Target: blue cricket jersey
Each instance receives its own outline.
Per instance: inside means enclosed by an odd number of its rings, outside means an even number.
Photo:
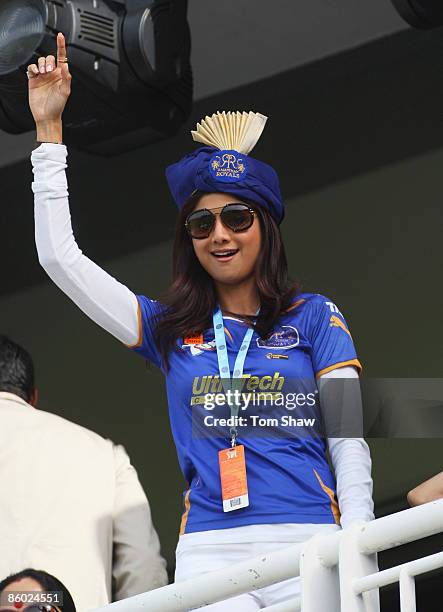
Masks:
[[[212,327],[203,331],[203,342],[199,344],[186,344],[183,337],[176,342],[180,350],[170,352],[170,370],[165,374],[171,426],[180,466],[189,487],[184,494],[180,534],[254,524],[277,523],[339,523],[340,517],[336,498],[335,479],[326,460],[326,443],[323,437],[290,435],[289,429],[281,425],[281,416],[300,416],[300,410],[280,408],[278,425],[267,428],[257,424],[259,417],[245,429],[238,427],[238,444],[244,444],[249,495],[249,507],[223,513],[218,453],[229,446],[229,427],[208,427],[205,435],[205,420],[221,415],[227,418],[231,415],[227,406],[210,409],[203,403],[210,393],[221,391],[214,331]],[[248,393],[277,392],[285,381],[303,381],[305,395],[316,392],[316,378],[328,371],[346,365],[353,365],[362,370],[344,317],[332,301],[320,294],[300,293],[295,297],[291,306],[280,318],[272,335],[265,342],[254,332],[244,365],[241,390]],[[139,344],[132,349],[161,369],[161,359],[153,338],[156,318],[165,306],[143,296],[137,296],[140,312],[140,329]],[[226,344],[231,372],[247,327],[243,322],[224,316]],[[305,402],[301,412],[303,417],[318,416],[318,407]],[[260,415],[272,415],[276,408],[261,409]],[[253,414],[249,407],[242,416]]]

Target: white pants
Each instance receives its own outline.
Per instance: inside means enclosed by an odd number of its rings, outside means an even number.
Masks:
[[[292,524],[294,525],[258,525],[184,535],[180,538],[176,553],[176,564],[175,583],[200,576],[205,573],[224,568],[260,555],[306,541],[316,533],[334,532],[339,528],[335,525]],[[202,609],[214,612],[225,612],[229,611],[254,612],[268,606],[294,598],[301,592],[300,579],[297,577],[207,606]],[[253,542],[240,541],[252,537],[257,539]],[[268,541],[256,541],[263,538]]]

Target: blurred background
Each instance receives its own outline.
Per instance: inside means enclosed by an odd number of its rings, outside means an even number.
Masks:
[[[81,249],[136,292],[156,299],[169,284],[172,241],[176,212],[164,180],[164,168],[194,148],[189,132],[203,116],[221,110],[255,110],[270,117],[253,155],[273,165],[279,173],[287,206],[282,228],[292,275],[301,281],[305,290],[323,293],[336,303],[348,321],[366,377],[442,378],[443,246],[442,170],[443,166],[443,28],[413,29],[404,21],[389,0],[304,0],[200,2],[189,0],[188,15],[192,44],[191,61],[194,77],[194,105],[174,136],[108,157],[69,147],[68,174],[74,231]],[[88,320],[45,276],[38,264],[33,235],[33,204],[29,156],[35,139],[35,133],[12,134],[0,131],[0,330],[28,348],[35,361],[42,409],[54,412],[125,445],[147,492],[171,575],[185,486],[180,473],[170,432],[163,376]],[[377,516],[405,509],[408,490],[443,469],[443,444],[441,439],[370,438]],[[441,535],[380,555],[380,567],[440,550],[443,543]],[[418,579],[418,601],[430,611],[439,575]],[[396,610],[395,589],[382,591],[386,609]]]

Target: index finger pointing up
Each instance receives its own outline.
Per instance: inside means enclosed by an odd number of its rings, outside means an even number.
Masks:
[[[57,38],[57,63],[61,62],[62,64],[67,59],[66,56],[66,52],[65,39],[63,34],[62,33],[58,33]]]

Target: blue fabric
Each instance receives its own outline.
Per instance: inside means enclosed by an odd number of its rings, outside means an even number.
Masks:
[[[194,191],[210,192],[221,192],[248,199],[267,209],[279,225],[284,218],[284,206],[281,194],[278,176],[274,169],[269,165],[246,155],[230,151],[220,151],[213,147],[206,146],[197,149],[166,169],[166,176],[171,193],[179,209],[183,207]],[[223,172],[223,166],[229,165],[232,161],[233,172]],[[214,162],[218,157],[221,171],[217,173],[214,168]],[[224,154],[234,154],[226,160],[222,159]]]
[[[330,497],[321,485],[317,476],[335,495],[336,487],[334,476],[327,463],[325,439],[317,437],[288,437],[283,427],[269,435],[267,430],[260,436],[243,435],[240,427],[238,443],[244,445],[250,506],[227,513],[223,512],[218,459],[218,452],[229,446],[229,427],[222,427],[211,436],[202,436],[195,426],[202,414],[216,414],[217,408],[209,412],[201,401],[207,392],[216,390],[220,382],[214,328],[203,330],[203,343],[198,345],[185,344],[182,337],[177,342],[178,349],[170,352],[170,371],[165,375],[171,428],[181,469],[190,488],[185,507],[184,533],[266,523],[335,523]],[[294,300],[293,306],[281,317],[272,335],[264,342],[254,331],[244,365],[244,390],[273,388],[274,382],[282,379],[302,381],[313,393],[317,389],[316,377],[326,369],[350,363],[361,369],[345,319],[333,302],[321,294],[301,293]],[[141,312],[142,328],[141,345],[132,350],[160,366],[160,355],[154,343],[152,331],[157,315],[162,312],[163,304],[138,295]],[[229,365],[232,370],[247,327],[243,322],[227,317],[223,317]],[[295,416],[318,416],[316,406],[308,405],[289,412]],[[218,409],[222,417],[229,417],[229,406],[223,406]],[[266,414],[272,416],[276,409],[273,405]],[[268,357],[275,354],[285,356],[280,359]],[[147,401],[146,411],[154,407]]]

